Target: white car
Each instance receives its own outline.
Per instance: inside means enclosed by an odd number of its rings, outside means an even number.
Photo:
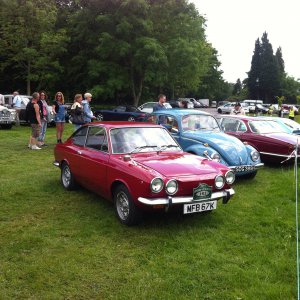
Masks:
[[[217,111],[219,112],[217,113],[224,114],[230,114],[231,110],[233,109],[236,103],[237,102],[230,102],[218,107]],[[247,114],[249,113],[249,108],[248,104],[244,103],[240,103],[246,115]]]
[[[146,103],[145,103],[138,107],[139,110],[146,113],[152,113],[153,111],[153,107],[159,102],[148,102]],[[168,103],[167,102],[163,104],[166,109],[170,109],[173,107]]]
[[[3,128],[7,129],[11,129],[13,124],[15,124],[16,120],[16,112],[14,109],[10,109],[4,106],[0,105],[0,127]]]

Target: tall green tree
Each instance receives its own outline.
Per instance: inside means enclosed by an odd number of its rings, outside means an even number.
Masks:
[[[248,74],[248,88],[250,97],[255,99],[260,98],[269,102],[275,102],[275,96],[281,94],[281,84],[282,80],[280,66],[277,58],[273,53],[272,46],[268,39],[268,36],[266,32],[264,32],[260,42],[259,40],[256,41],[254,53],[252,57],[251,68],[250,72]]]
[[[234,85],[232,94],[236,96],[239,96],[241,92],[242,88],[242,84],[240,79],[239,77]]]
[[[70,32],[72,37],[70,50],[73,54],[69,69],[70,78],[79,83],[82,88],[89,86],[95,94],[104,98],[112,98],[121,97],[127,94],[131,95],[132,103],[137,105],[141,99],[144,89],[164,92],[166,90],[170,91],[170,95],[179,96],[191,90],[196,90],[201,81],[201,77],[208,71],[212,49],[205,40],[204,28],[204,20],[199,14],[193,5],[183,0],[168,0],[160,1],[132,0],[120,1],[104,0],[102,1],[91,1],[83,6],[71,20]]]
[[[66,36],[64,30],[54,31],[57,14],[56,3],[52,0],[0,0],[0,54],[1,58],[0,65],[0,73],[5,74],[8,69],[12,70],[15,77],[19,80],[21,79],[26,81],[26,90],[29,95],[31,92],[31,84],[34,83],[35,88],[49,88],[57,78],[56,73],[61,71],[62,67],[59,62],[59,57],[65,50]]]

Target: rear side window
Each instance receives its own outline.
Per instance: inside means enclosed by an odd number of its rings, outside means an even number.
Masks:
[[[85,143],[87,131],[88,129],[88,127],[84,126],[85,127],[81,127],[78,131],[76,131],[72,137],[73,143],[78,146],[82,146],[83,147]]]
[[[232,119],[228,118],[229,119],[225,118],[224,118],[221,125],[222,129],[226,132],[236,132],[238,130],[239,124],[240,123],[239,120]]]

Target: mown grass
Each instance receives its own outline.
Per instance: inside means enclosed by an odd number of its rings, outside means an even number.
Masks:
[[[217,210],[210,214],[183,216],[179,213],[147,215],[139,227],[125,227],[118,222],[110,203],[83,189],[68,192],[63,189],[59,180],[59,169],[52,166],[55,129],[49,128],[47,134],[48,147],[36,152],[26,148],[30,131],[29,127],[22,126],[7,130],[0,130],[0,148],[1,154],[0,175],[0,299],[296,299],[296,251],[294,173],[292,166],[266,167],[260,171],[254,180],[239,180],[234,186],[236,194],[226,206],[219,203]],[[67,125],[66,136],[73,131],[72,125]]]

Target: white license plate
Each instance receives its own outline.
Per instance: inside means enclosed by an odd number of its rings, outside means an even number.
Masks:
[[[195,203],[191,204],[184,204],[184,208],[183,213],[186,214],[195,213],[200,212],[213,210],[217,208],[217,200],[213,201],[211,201]]]

